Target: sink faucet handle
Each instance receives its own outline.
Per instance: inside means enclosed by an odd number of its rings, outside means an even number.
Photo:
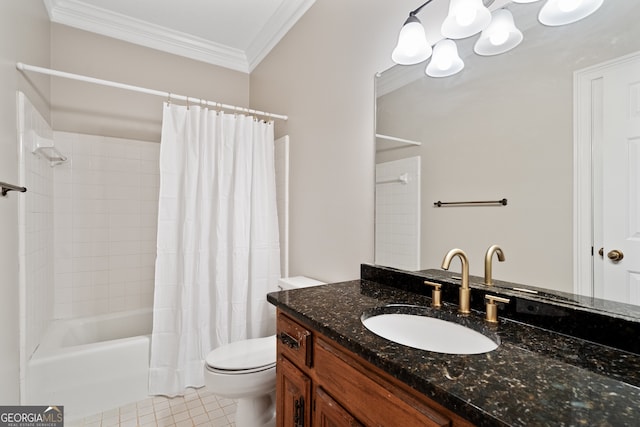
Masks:
[[[426,285],[431,286],[435,289],[432,290],[432,307],[437,308],[441,307],[441,289],[442,285],[438,283],[428,281],[424,281],[425,286]]]
[[[486,307],[486,316],[485,320],[490,323],[497,323],[498,321],[497,310],[497,306],[496,302],[509,303],[510,299],[493,295],[487,294],[486,293],[485,298],[487,300]]]

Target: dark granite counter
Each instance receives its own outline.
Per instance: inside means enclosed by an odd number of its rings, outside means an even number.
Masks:
[[[513,320],[501,318],[499,324],[492,327],[483,320],[483,314],[475,310],[467,318],[457,314],[457,306],[445,303],[441,309],[430,309],[430,315],[448,318],[498,337],[500,345],[495,351],[477,355],[449,355],[415,349],[391,342],[368,331],[361,323],[361,314],[366,310],[392,303],[403,303],[429,307],[430,297],[364,280],[346,282],[268,294],[271,303],[437,402],[479,426],[631,426],[640,423],[640,355],[554,332]]]
[[[494,286],[483,285],[483,278],[470,276],[469,280],[471,289],[471,308],[484,312],[485,294],[490,294],[508,298],[512,301],[499,306],[501,316],[567,335],[580,338],[640,355],[640,313],[640,306],[590,298],[578,295],[536,288],[521,284],[494,280]],[[362,264],[361,269],[361,279],[384,284],[417,294],[430,295],[431,289],[423,284],[425,279],[442,284],[442,300],[457,304],[460,281],[459,273],[433,269],[416,272],[411,272],[385,267]]]

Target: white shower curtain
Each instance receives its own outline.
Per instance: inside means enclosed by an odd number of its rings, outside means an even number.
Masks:
[[[154,309],[149,382],[150,393],[171,396],[182,395],[187,387],[204,386],[204,359],[209,352],[220,345],[238,340],[263,336],[274,332],[274,309],[266,302],[266,293],[276,290],[279,276],[279,249],[275,186],[273,124],[260,121],[252,117],[220,113],[196,106],[186,107],[166,103],[164,108],[160,155],[160,186]]]

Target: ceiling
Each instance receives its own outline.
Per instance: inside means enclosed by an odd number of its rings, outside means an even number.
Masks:
[[[43,0],[52,22],[69,26],[234,70],[249,73],[257,66],[313,4],[316,0]]]

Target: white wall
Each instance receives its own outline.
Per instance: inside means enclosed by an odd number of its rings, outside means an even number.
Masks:
[[[123,83],[240,106],[249,105],[249,76],[243,73],[132,44],[58,24],[52,24],[51,39],[51,68]],[[52,101],[51,122],[53,130],[160,142],[163,98],[59,78],[51,80],[51,97]]]
[[[18,169],[16,90],[21,89],[27,92],[43,115],[48,118],[49,85],[48,79],[36,76],[28,82],[15,69],[16,61],[33,62],[48,65],[50,51],[48,42],[50,25],[43,3],[39,1],[0,1],[0,181],[18,184],[19,174]],[[2,224],[2,235],[0,242],[0,337],[0,404],[16,404],[19,399],[19,345],[18,324],[19,320],[18,275],[19,270],[18,257],[18,199],[21,194],[11,193],[10,197],[0,199],[0,224]]]
[[[392,65],[390,55],[401,27],[409,12],[418,6],[415,1],[360,0],[352,1],[318,0],[251,75],[251,106],[289,115],[288,123],[276,122],[277,136],[287,134],[291,137],[290,240],[290,275],[302,274],[328,281],[335,281],[359,278],[360,262],[373,262],[374,217],[374,74]]]

